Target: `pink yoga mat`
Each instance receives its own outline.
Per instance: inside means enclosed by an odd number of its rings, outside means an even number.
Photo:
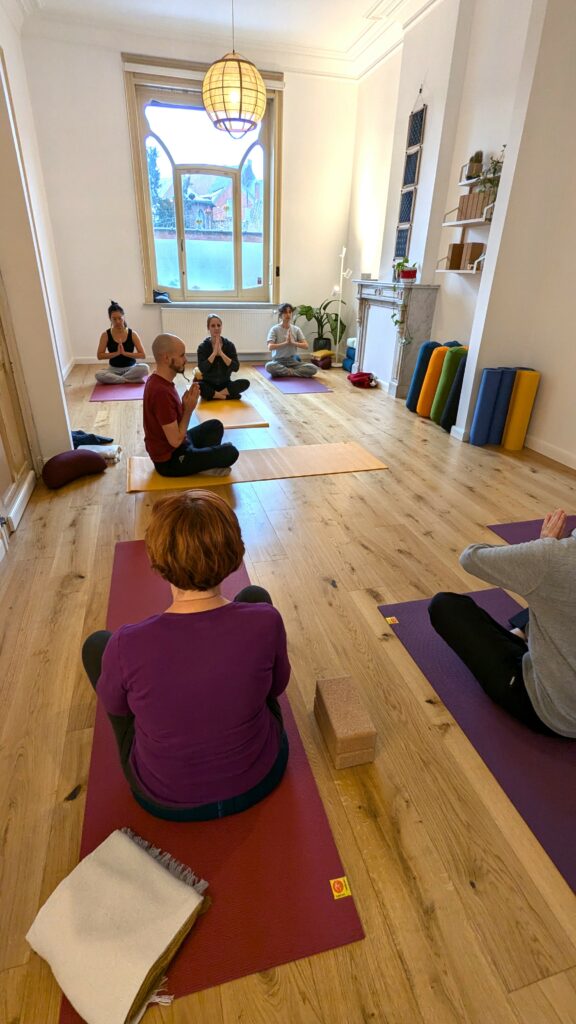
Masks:
[[[399,622],[390,624],[395,633],[451,713],[569,885],[576,891],[576,741],[537,734],[513,718],[488,698],[472,674],[431,626],[428,614],[428,599],[379,607],[384,617],[395,617]],[[499,588],[474,592],[469,595],[498,622],[508,628],[508,619],[521,607]]]
[[[144,392],[145,381],[139,382],[106,385],[97,383],[94,388],[90,398],[90,402],[142,400]]]
[[[536,520],[522,521],[510,523],[492,525],[487,527],[510,544],[518,544],[534,540],[539,538],[543,520],[537,518]],[[576,529],[576,515],[569,515],[567,519],[566,536]]]
[[[246,812],[216,821],[184,823],[164,822],[149,815],[134,802],[121,770],[112,731],[103,709],[98,705],[80,856],[88,854],[115,829],[126,825],[191,867],[208,881],[213,904],[205,916],[200,918],[168,970],[167,990],[178,997],[361,939],[363,931],[352,897],[334,899],[329,880],[341,878],[345,873],[288,701],[283,697],[282,708],[291,750],[285,778],[270,796]],[[111,629],[162,610],[168,603],[167,585],[148,567],[143,542],[117,543],[107,623]],[[229,598],[250,581],[244,567],[227,580],[223,590]],[[80,1018],[64,997],[60,1019],[61,1024],[78,1024]]]
[[[255,367],[261,375],[275,387],[283,393],[288,394],[319,393],[326,393],[331,392],[333,390],[314,378],[301,378],[297,377],[281,378],[274,378],[268,373],[263,365],[260,365]]]

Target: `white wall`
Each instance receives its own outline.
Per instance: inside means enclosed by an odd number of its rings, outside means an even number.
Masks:
[[[379,275],[382,280],[390,280],[405,159],[407,130],[410,112],[427,103],[426,121],[410,245],[409,258],[422,267],[421,283],[432,284],[427,249],[435,200],[447,176],[446,151],[451,150],[464,68],[462,53],[466,50],[473,0],[442,0],[409,27],[404,36],[390,180]],[[432,230],[436,230],[436,224],[432,220]]]
[[[70,358],[67,345],[66,324],[59,298],[59,284],[33,120],[17,26],[10,21],[4,10],[0,7],[0,41],[5,69],[1,71],[0,96],[0,165],[2,169],[2,188],[0,192],[0,269],[4,282],[30,406],[40,444],[40,456],[44,459],[70,447],[70,437],[63,391],[61,370]]]
[[[107,326],[106,309],[111,297],[123,304],[147,351],[160,327],[159,308],[144,305],[144,288],[120,51],[163,53],[166,43],[99,32],[93,45],[79,32],[69,38],[65,30],[51,25],[36,27],[24,40],[24,50],[43,160],[48,199],[52,215],[57,255],[67,305],[71,312],[73,354],[77,357],[93,357],[100,333]],[[281,241],[281,292],[293,302],[317,303],[329,295],[338,275],[338,254],[346,237],[355,127],[356,85],[351,81],[288,73],[284,97],[283,206]],[[213,56],[173,43],[169,49],[173,56],[210,60]]]
[[[495,245],[487,266],[472,331],[471,364],[465,383],[474,399],[474,387],[483,366],[522,365],[541,370],[543,377],[529,429],[528,446],[576,469],[576,420],[574,416],[574,382],[576,378],[576,349],[573,343],[571,284],[576,274],[576,204],[574,200],[573,168],[576,160],[576,137],[569,127],[576,122],[576,22],[573,9],[557,0],[547,3],[536,0],[511,128],[510,143],[495,214]],[[465,430],[470,423],[473,401],[459,412],[458,427]]]
[[[511,117],[525,44],[531,5],[527,0],[483,0],[475,5],[457,128],[449,176],[449,183],[441,215],[458,206],[459,197],[466,192],[457,186],[461,167],[476,149],[483,149],[486,164],[489,154],[497,155],[509,138]],[[432,336],[438,340],[459,339],[464,345],[468,343],[478,295],[479,278],[447,274],[437,276],[434,283],[441,285],[436,305]],[[460,239],[460,229],[443,229],[435,259],[446,256],[449,244]],[[466,240],[487,243],[490,237],[486,228],[468,229]]]

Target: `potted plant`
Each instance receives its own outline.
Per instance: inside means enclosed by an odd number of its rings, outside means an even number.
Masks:
[[[403,257],[403,258],[394,262],[393,269],[393,280],[396,282],[411,283],[415,283],[417,272],[417,263],[410,263],[407,257]]]
[[[327,299],[316,307],[311,305],[301,304],[296,307],[294,313],[294,320],[303,317],[309,322],[314,320],[316,324],[316,336],[313,340],[313,350],[317,351],[326,348],[331,348],[333,340],[336,348],[346,329],[346,325],[338,314],[328,310],[329,305],[338,304],[339,299]],[[346,305],[342,300],[339,305]]]
[[[483,165],[483,151],[477,151],[470,156],[465,176],[467,180],[476,178],[481,176]]]
[[[477,192],[481,194],[479,216],[483,215],[486,219],[490,220],[492,216],[492,209],[487,210],[487,207],[493,207],[495,202],[500,182],[501,173],[504,160],[506,146],[504,144],[498,157],[490,156],[488,167],[483,171],[477,186]]]

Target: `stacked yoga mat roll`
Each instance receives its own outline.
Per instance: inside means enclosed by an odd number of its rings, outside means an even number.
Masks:
[[[487,444],[501,445],[508,451],[518,451],[523,447],[528,425],[541,376],[539,372],[529,368],[498,367],[500,368],[484,368],[482,375],[470,433],[470,443],[479,446]]]
[[[470,435],[470,442],[475,445],[501,445],[508,451],[519,451],[523,446],[541,374],[529,367],[501,367],[483,369]],[[436,423],[449,432],[455,423],[465,370],[468,348],[454,341],[441,345],[434,341],[425,341],[420,348],[406,401],[409,410]]]
[[[449,431],[455,421],[462,384],[467,348],[455,340],[442,345],[432,341],[426,341],[420,348],[406,402],[408,408],[419,415],[431,419]]]

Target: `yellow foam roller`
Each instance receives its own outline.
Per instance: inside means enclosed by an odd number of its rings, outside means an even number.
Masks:
[[[420,393],[416,409],[417,414],[423,417],[429,418],[442,370],[445,357],[450,349],[446,346],[438,346],[432,353]]]
[[[541,375],[538,371],[521,369],[517,370],[502,440],[503,448],[510,451],[517,451],[522,449],[527,431],[529,422]]]

